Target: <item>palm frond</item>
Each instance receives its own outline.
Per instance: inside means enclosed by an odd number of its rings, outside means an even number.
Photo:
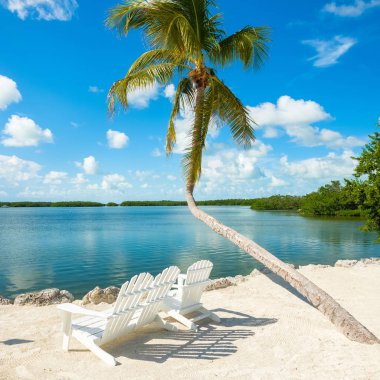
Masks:
[[[164,84],[170,81],[177,67],[176,63],[160,63],[147,66],[140,70],[126,75],[125,78],[116,81],[111,87],[108,94],[108,109],[111,114],[113,114],[115,109],[115,103],[119,102],[121,106],[125,109],[128,107],[128,93],[141,89],[152,87],[157,83]]]
[[[251,146],[255,139],[254,134],[253,125],[255,124],[249,114],[249,111],[224,83],[215,76],[211,78],[211,86],[214,92],[214,97],[213,112],[225,123],[230,126],[231,132],[234,139],[238,144],[247,147]]]
[[[175,121],[181,109],[192,109],[194,105],[195,93],[192,84],[191,80],[188,78],[184,78],[179,82],[174,99],[173,100],[173,105],[166,137],[166,152],[168,156],[172,153],[173,147],[176,142],[176,138]]]
[[[244,64],[244,68],[260,68],[267,58],[268,43],[269,43],[270,28],[264,26],[262,27],[254,27],[248,26],[220,41],[217,47],[209,51],[208,57],[212,63],[223,66],[231,63],[237,59],[240,60]]]

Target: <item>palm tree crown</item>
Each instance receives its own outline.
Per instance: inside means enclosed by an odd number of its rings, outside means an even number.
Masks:
[[[183,163],[188,186],[193,190],[195,183],[200,179],[202,155],[210,122],[229,125],[234,139],[239,144],[248,147],[254,142],[253,121],[250,117],[247,109],[217,75],[214,69],[209,66],[223,67],[239,59],[246,69],[259,68],[267,57],[267,44],[269,40],[269,28],[248,26],[227,37],[222,29],[220,12],[212,16],[210,9],[215,7],[214,0],[128,0],[111,9],[106,22],[109,27],[117,28],[122,35],[127,35],[130,29],[142,29],[150,50],[141,55],[131,66],[125,77],[115,82],[108,93],[109,109],[113,113],[117,100],[124,108],[128,108],[128,93],[139,88],[151,87],[156,83],[165,84],[177,77],[178,83],[175,95],[166,138],[166,153],[170,154],[176,141],[175,121],[181,109],[187,108],[194,111],[194,123]]]

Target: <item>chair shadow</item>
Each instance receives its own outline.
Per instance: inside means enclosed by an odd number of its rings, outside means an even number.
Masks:
[[[0,343],[1,343],[5,345],[10,345],[8,346],[23,344],[35,342],[33,340],[19,339],[9,339],[5,341],[0,341]]]
[[[224,309],[215,309],[214,311],[218,311],[237,315],[233,317],[221,318],[220,324],[207,320],[207,325],[201,325],[198,331],[186,330],[181,330],[176,332],[162,331],[148,334],[144,334],[126,341],[115,347],[109,348],[109,352],[116,357],[124,356],[130,359],[161,363],[173,358],[210,360],[214,360],[229,356],[237,352],[237,348],[234,342],[241,339],[246,339],[256,334],[250,329],[232,328],[230,327],[249,326],[263,326],[277,322],[277,319],[271,318],[255,318],[249,315]],[[161,342],[156,343],[157,340]]]

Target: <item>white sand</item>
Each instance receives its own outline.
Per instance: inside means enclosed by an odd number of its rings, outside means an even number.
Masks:
[[[380,345],[364,345],[348,340],[318,311],[269,279],[266,275],[258,275],[237,286],[205,293],[204,300],[206,307],[214,309],[222,319],[220,324],[204,323],[198,333],[184,331],[172,333],[153,325],[132,335],[121,344],[108,349],[121,364],[113,368],[106,365],[73,338],[70,353],[61,351],[60,321],[55,307],[28,307],[0,306],[0,379],[105,379],[109,380],[126,379],[281,379],[380,379]],[[334,297],[375,334],[380,338],[380,264],[347,268],[302,268],[302,272]]]

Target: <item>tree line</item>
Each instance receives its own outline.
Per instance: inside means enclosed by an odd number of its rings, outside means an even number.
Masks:
[[[302,215],[309,216],[349,216],[362,217],[366,219],[366,223],[361,230],[366,231],[376,231],[378,234],[378,240],[380,243],[380,133],[374,131],[374,134],[369,136],[370,140],[363,149],[360,157],[353,157],[358,163],[353,174],[353,179],[344,179],[343,185],[338,181],[334,181],[321,187],[316,191],[303,196],[275,195],[270,197],[254,199],[252,203],[251,208],[255,210],[298,210]]]

